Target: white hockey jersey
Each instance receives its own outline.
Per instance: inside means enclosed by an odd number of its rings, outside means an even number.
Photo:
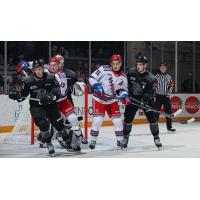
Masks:
[[[67,98],[67,93],[68,89],[67,78],[65,72],[62,70],[61,70],[55,74],[55,77],[58,82],[60,86],[61,93],[61,97],[57,100],[57,102],[61,101]]]
[[[102,86],[104,90],[104,94],[102,95],[98,94],[94,92],[93,95],[93,99],[103,104],[110,104],[117,101],[117,98],[115,98],[119,95],[127,94],[128,96],[128,83],[126,75],[123,72],[119,74],[115,73],[109,65],[103,65],[91,74],[89,78],[89,81],[92,86],[96,83],[101,83]]]

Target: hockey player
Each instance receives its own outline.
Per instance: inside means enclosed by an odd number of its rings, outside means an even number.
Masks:
[[[63,123],[63,119],[60,113],[57,108],[56,100],[60,98],[61,94],[59,84],[54,75],[47,74],[44,70],[44,62],[40,59],[33,61],[33,72],[30,76],[25,79],[23,89],[20,91],[10,91],[9,96],[12,99],[20,101],[23,100],[30,94],[30,108],[30,112],[33,119],[35,123],[39,128],[40,132],[38,136],[38,140],[46,144],[50,155],[54,155],[55,151],[53,146],[51,142],[52,135],[50,134],[49,127],[49,121],[53,125],[66,142],[69,136],[66,131]],[[39,99],[39,101],[35,100]]]
[[[63,56],[59,55],[54,56],[57,57],[61,60],[60,61],[59,65],[60,69],[62,69],[64,71],[66,76],[68,89],[67,92],[67,97],[68,99],[72,104],[74,107],[74,103],[72,97],[72,93],[74,84],[79,80],[77,79],[79,78],[75,77],[75,72],[73,75],[73,71],[69,69],[64,69],[64,60]]]
[[[90,149],[94,149],[96,144],[97,139],[102,122],[106,112],[112,120],[114,127],[115,133],[117,140],[117,145],[119,148],[123,148],[123,128],[121,116],[118,104],[118,99],[125,101],[128,95],[127,80],[126,75],[121,71],[122,60],[121,56],[117,54],[113,54],[110,60],[110,65],[112,66],[106,65],[102,66],[91,74],[89,81],[93,89],[93,121],[90,136],[91,136]]]
[[[67,97],[68,91],[68,85],[67,78],[65,73],[62,69],[61,62],[60,64],[61,61],[59,57],[52,57],[49,62],[49,71],[54,74],[59,84],[61,92],[61,96],[60,97],[57,101],[58,108],[60,112],[61,112],[65,119],[63,120],[67,121],[66,120],[72,125],[71,130],[74,132],[73,136],[77,137],[72,140],[75,142],[72,142],[72,149],[75,151],[79,151],[81,150],[80,145],[80,143],[86,144],[88,143],[87,140],[84,139],[77,116],[75,113],[74,107]],[[60,137],[58,134],[58,138]]]
[[[147,58],[140,54],[136,56],[136,69],[130,69],[127,74],[128,82],[129,93],[129,97],[135,98],[143,103],[143,105],[153,106],[154,104],[154,96],[155,88],[157,84],[157,80],[155,76],[150,72],[146,70],[146,66]],[[139,107],[136,105],[131,104],[127,105],[125,109],[124,120],[124,135],[126,143],[127,146],[130,134],[132,127],[132,122]],[[150,125],[150,129],[152,134],[154,138],[155,145],[159,148],[163,147],[162,146],[159,136],[159,129],[157,121],[156,115],[153,111],[148,111],[144,109],[144,112]]]
[[[33,61],[23,61],[25,60],[21,61],[20,62],[16,67],[16,70],[17,72],[21,72],[27,76],[28,77],[32,72]],[[71,96],[72,92],[72,88],[75,83],[76,83],[78,79],[75,77],[74,77],[72,73],[66,73],[67,83],[68,88],[67,92],[67,96],[71,103],[73,104],[73,101]],[[70,139],[68,139],[66,143],[62,137],[58,137],[58,134],[56,134],[56,137],[61,146],[68,149],[69,150],[71,150]],[[67,122],[66,118],[64,122],[65,128],[70,137],[72,137],[73,131],[72,131],[68,121]],[[64,66],[64,58],[60,55],[56,55],[60,60],[60,61],[59,65],[62,70]],[[49,73],[47,74],[51,73],[49,69],[49,65],[46,65],[44,64],[44,72]],[[42,148],[46,147],[45,143],[39,141],[39,146]],[[54,134],[54,130],[53,126],[50,125],[50,131],[52,135]],[[78,116],[78,120],[82,120],[82,118]],[[40,61],[44,63],[44,61],[45,60],[40,59]]]

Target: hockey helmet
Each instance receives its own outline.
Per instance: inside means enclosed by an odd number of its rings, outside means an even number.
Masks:
[[[49,63],[54,62],[58,64],[60,64],[61,61],[59,57],[52,57],[51,59],[50,57]]]
[[[111,57],[110,62],[117,61],[122,62],[122,57],[118,54],[113,54]]]
[[[33,63],[32,67],[33,69],[37,67],[42,67],[43,69],[44,65],[44,60],[42,59],[36,59],[38,60],[34,60]]]

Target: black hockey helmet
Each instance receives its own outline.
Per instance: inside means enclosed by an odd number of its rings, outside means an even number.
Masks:
[[[43,69],[44,65],[44,60],[42,59],[36,59],[38,60],[34,60],[33,63],[33,69],[38,67],[42,67]]]
[[[143,57],[146,64],[148,64],[148,58],[145,56]]]
[[[163,66],[168,67],[168,65],[166,63],[162,62],[160,63],[160,67]]]
[[[140,62],[146,64],[148,63],[148,58],[145,56],[140,52],[136,55],[136,63]]]

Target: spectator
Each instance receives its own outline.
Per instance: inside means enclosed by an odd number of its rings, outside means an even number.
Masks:
[[[70,55],[67,54],[69,54],[67,50],[62,46],[61,46],[58,51],[58,54],[64,57],[65,58],[66,58]]]
[[[51,52],[52,56],[56,56],[54,55],[58,54],[58,46],[57,45],[53,45],[52,48]]]
[[[76,48],[75,52],[75,56],[79,57],[83,57],[83,53],[82,53],[80,48]]]
[[[24,76],[23,78],[22,74],[18,73],[17,73],[15,78],[14,76],[12,83],[11,81],[10,88],[14,89],[13,88],[17,90],[21,90],[22,88],[23,80]]]
[[[182,84],[181,85],[181,92],[188,93],[194,92],[193,91],[193,77],[191,72],[189,73],[188,74],[188,79],[184,80]],[[197,84],[195,80],[195,92],[200,92],[200,88],[198,84]]]
[[[70,52],[70,54],[69,55],[73,57],[77,54],[76,53],[75,49],[71,49]]]
[[[95,57],[100,58],[104,58],[104,52],[103,48],[99,48],[97,54],[97,56]]]

